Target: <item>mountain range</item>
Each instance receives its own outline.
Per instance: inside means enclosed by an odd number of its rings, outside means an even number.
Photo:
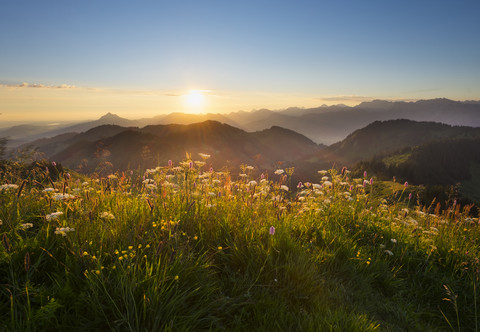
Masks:
[[[286,128],[302,134],[318,144],[329,145],[341,141],[354,131],[362,128],[375,121],[381,121],[399,119],[408,119],[416,121],[429,121],[458,126],[480,127],[480,101],[454,101],[447,99],[433,99],[408,102],[375,100],[370,102],[365,102],[353,107],[342,105],[328,106],[324,105],[316,108],[290,108],[279,111],[264,109],[248,112],[242,111],[225,114],[195,114],[175,113],[134,120],[125,119],[109,112],[97,120],[65,126],[54,126],[26,125],[0,129],[0,137],[9,137],[9,146],[13,147],[45,137],[52,137],[60,134],[71,133],[80,133],[99,126],[108,124],[126,127],[144,127],[148,125],[185,124],[191,124],[211,120],[217,121],[250,132],[263,130],[275,126]]]

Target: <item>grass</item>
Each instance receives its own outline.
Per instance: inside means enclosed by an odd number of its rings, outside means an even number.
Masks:
[[[209,170],[202,160],[192,164],[188,159],[177,166],[171,165],[144,172],[130,171],[99,178],[66,173],[58,167],[4,163],[0,175],[0,286],[0,328],[7,331],[96,330],[134,331],[347,331],[478,330],[479,222],[456,205],[436,216],[409,200],[403,186],[378,183],[363,185],[363,179],[349,179],[331,170],[322,181],[297,186],[290,183],[291,169],[282,174],[261,174],[250,167],[242,167],[242,175]]]

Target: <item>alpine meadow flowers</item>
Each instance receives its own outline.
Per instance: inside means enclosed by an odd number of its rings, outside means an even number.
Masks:
[[[317,171],[312,178],[302,178],[293,167],[279,163],[269,170],[246,164],[238,168],[218,167],[211,161],[217,157],[213,152],[189,154],[185,160],[159,160],[159,166],[87,176],[68,169],[69,177],[59,164],[40,163],[33,169],[7,163],[0,174],[0,296],[0,329],[6,331],[95,330],[194,331],[211,330],[316,330],[367,331],[390,330],[449,330],[454,322],[459,330],[475,330],[477,315],[480,244],[479,218],[458,201],[441,210],[434,205],[420,205],[420,187],[413,184],[388,182],[343,168]]]

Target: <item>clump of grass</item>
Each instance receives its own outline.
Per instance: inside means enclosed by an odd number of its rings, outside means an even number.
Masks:
[[[240,175],[209,169],[205,153],[198,162],[191,159],[147,170],[120,172],[100,178],[90,178],[63,170],[59,165],[38,163],[32,166],[8,163],[2,165],[0,176],[0,285],[0,326],[6,330],[248,330],[415,330],[478,329],[477,294],[479,243],[478,220],[454,205],[441,215],[429,213],[404,195],[406,186],[390,186],[364,178],[352,179],[347,171],[321,171],[313,183],[291,184],[292,169],[279,169],[269,174],[243,164]],[[384,188],[396,188],[392,194]]]

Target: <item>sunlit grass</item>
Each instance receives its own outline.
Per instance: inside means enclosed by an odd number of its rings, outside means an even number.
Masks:
[[[405,184],[377,182],[366,177],[353,180],[348,172],[321,171],[313,183],[291,183],[292,169],[281,169],[267,174],[244,164],[239,175],[209,169],[207,155],[202,155],[196,160],[187,160],[147,170],[120,172],[104,178],[93,178],[67,173],[57,165],[37,164],[29,166],[4,162],[0,175],[0,285],[1,328],[14,331],[37,330],[270,330],[286,331],[325,330],[476,330],[478,321],[477,295],[479,244],[478,219],[456,205],[440,214],[416,205],[412,188]]]

